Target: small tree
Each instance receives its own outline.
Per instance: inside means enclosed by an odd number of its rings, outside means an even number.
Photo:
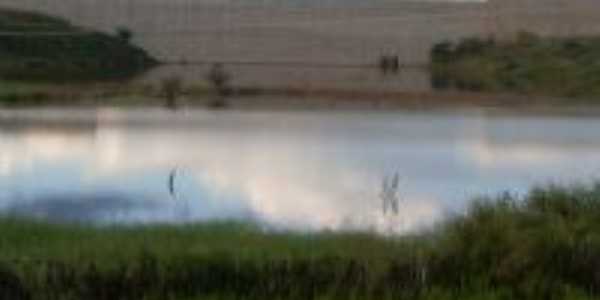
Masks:
[[[521,31],[516,34],[516,43],[520,45],[520,46],[531,47],[536,45],[540,43],[541,42],[541,38],[537,34],[530,32],[525,31]]]
[[[466,38],[461,40],[455,48],[454,53],[458,58],[466,56],[475,55],[479,55],[483,53],[491,46],[490,42],[476,37],[471,38]]]
[[[161,82],[161,93],[165,100],[165,104],[167,108],[172,109],[177,109],[177,100],[182,93],[183,87],[182,81],[180,77],[176,76],[172,76],[164,79]]]
[[[133,38],[133,34],[131,30],[129,28],[121,26],[116,29],[116,37],[125,43],[130,43],[132,38]]]
[[[451,42],[447,41],[446,41],[435,44],[432,48],[430,55],[431,55],[431,59],[433,62],[442,63],[447,63],[451,61],[453,57],[454,53],[453,52],[453,46],[454,46]]]
[[[396,55],[381,55],[379,59],[379,67],[382,73],[386,74],[389,73],[398,73],[400,69],[400,64],[399,57]]]
[[[211,83],[216,93],[216,99],[212,102],[210,104],[211,107],[222,107],[226,106],[225,98],[231,94],[231,90],[230,83],[231,76],[226,72],[221,64],[218,63],[213,65],[207,76],[207,80]]]

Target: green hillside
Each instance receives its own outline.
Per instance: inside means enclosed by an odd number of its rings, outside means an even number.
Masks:
[[[17,11],[5,9],[0,9],[0,80],[39,81],[82,81],[126,78],[149,69],[158,62],[144,51],[130,42],[130,35],[125,31],[120,34],[112,35],[95,31],[91,31],[72,25],[68,21],[35,13]]]
[[[453,87],[466,90],[496,92],[510,92],[528,95],[554,96],[595,100],[600,96],[600,36],[563,38],[541,37],[530,33],[522,32],[514,40],[506,41],[483,40],[476,38],[469,38],[456,43],[439,43],[431,51],[433,82],[436,87]]]

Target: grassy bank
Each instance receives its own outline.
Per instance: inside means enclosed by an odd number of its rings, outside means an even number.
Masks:
[[[231,223],[172,226],[119,227],[99,228],[82,225],[65,225],[6,218],[0,219],[0,299],[340,299],[592,299],[600,294],[600,185],[567,188],[552,186],[535,189],[522,199],[507,195],[476,201],[465,215],[454,216],[432,231],[404,237],[385,237],[367,233],[314,233],[266,232],[255,226]]]
[[[0,8],[0,80],[8,81],[45,82],[71,82],[90,81],[126,78],[147,69],[156,64],[155,60],[144,51],[131,43],[131,33],[123,29],[113,35],[88,30],[75,26],[64,20],[35,13],[23,12]]]
[[[224,98],[225,108],[246,110],[259,109],[287,109],[294,110],[317,109],[321,110],[338,109],[388,110],[401,109],[450,109],[480,107],[504,107],[514,109],[548,108],[554,105],[564,110],[577,107],[569,107],[556,100],[542,98],[534,100],[537,105],[532,106],[533,99],[529,98],[526,107],[522,98],[505,95],[493,95],[482,93],[468,93],[451,91],[439,92],[384,91],[331,88],[309,88],[292,86],[272,87],[240,86],[232,87],[227,97],[221,98],[212,86],[204,84],[190,84],[182,87],[175,100],[180,107],[194,107],[215,108],[211,105],[215,99]],[[105,82],[97,83],[62,84],[6,82],[0,82],[4,89],[0,93],[0,107],[17,108],[27,108],[45,106],[68,106],[91,107],[104,106],[123,107],[166,107],[169,100],[163,88],[158,84]]]
[[[472,91],[511,92],[522,94],[566,97],[596,100],[600,95],[600,37],[587,37],[555,38],[541,37],[528,33],[520,33],[514,40],[499,42],[474,38],[465,39],[457,43],[446,42],[435,45],[431,52],[433,83],[438,87],[449,87]]]

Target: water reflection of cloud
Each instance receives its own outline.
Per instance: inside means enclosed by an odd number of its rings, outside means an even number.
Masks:
[[[32,130],[5,135],[0,146],[0,186],[9,179],[33,182],[35,176],[54,176],[52,184],[79,186],[81,192],[112,190],[137,195],[141,198],[165,200],[169,198],[166,182],[169,172],[176,167],[181,171],[178,177],[179,193],[188,203],[185,209],[189,218],[200,220],[216,218],[254,218],[281,227],[301,229],[332,229],[353,228],[400,231],[413,230],[440,218],[448,208],[462,207],[473,194],[483,192],[497,192],[508,187],[525,187],[535,179],[569,170],[574,154],[584,159],[589,168],[600,161],[592,152],[599,147],[584,139],[584,143],[564,145],[556,137],[547,134],[531,143],[519,138],[519,132],[513,140],[496,120],[483,122],[479,116],[384,115],[380,116],[341,115],[337,117],[316,114],[282,115],[200,114],[160,115],[157,122],[151,114],[130,120],[128,114],[113,114],[104,112],[97,119],[99,123],[94,132],[64,135],[59,131],[41,134]],[[399,217],[383,218],[378,196],[383,174],[398,171],[403,175],[402,206]],[[170,204],[144,217],[158,220],[178,220],[181,206]],[[79,171],[73,172],[66,170],[66,166]]]
[[[53,221],[99,222],[116,221],[125,221],[130,222],[141,221],[145,219],[145,215],[150,215],[157,209],[161,207],[160,202],[134,200],[122,195],[100,195],[102,194],[88,195],[83,194],[77,195],[55,195],[36,199],[33,201],[25,201],[15,202],[5,207],[4,212],[9,215],[20,216],[28,216]]]
[[[521,145],[505,146],[496,146],[490,145],[484,142],[471,144],[467,150],[468,155],[475,159],[482,167],[494,167],[499,165],[516,164],[514,165],[527,164],[533,167],[547,164],[560,163],[565,160],[572,159],[572,154],[567,154],[561,151],[551,147],[546,147],[542,145],[529,145],[525,144]]]
[[[10,135],[3,135],[0,141],[0,174],[8,175],[13,172],[19,172],[31,168],[36,161],[59,161],[67,158],[75,160],[81,159],[93,149],[93,139],[84,135],[65,135],[55,132],[50,132],[29,130],[18,134],[18,136]]]
[[[382,219],[379,214],[378,188],[380,184],[379,174],[373,174],[367,169],[349,169],[335,158],[317,148],[304,148],[283,137],[255,138],[249,145],[238,140],[243,137],[203,134],[193,139],[194,131],[179,134],[160,130],[131,132],[122,128],[109,126],[105,128],[99,127],[94,139],[41,135],[35,133],[21,134],[13,142],[10,148],[4,148],[0,153],[9,153],[18,165],[45,162],[58,165],[75,160],[84,174],[69,177],[84,178],[79,181],[67,178],[65,174],[60,175],[61,170],[53,169],[46,174],[34,171],[38,175],[53,176],[64,184],[79,185],[102,183],[108,188],[138,193],[156,193],[167,199],[164,177],[172,166],[179,166],[185,175],[188,186],[181,191],[191,204],[188,208],[193,218],[204,219],[218,216],[259,217],[269,223],[288,228],[337,229],[344,227],[384,229],[389,227],[406,228],[440,214],[433,202],[407,202],[400,218]],[[18,206],[20,211],[31,208],[33,212],[50,208],[45,198],[39,198],[40,203]],[[57,202],[52,198],[54,204],[66,208],[73,202]],[[210,191],[199,191],[196,186],[208,186]],[[222,197],[233,190],[238,197]],[[82,218],[91,217],[91,212],[82,212]],[[23,151],[30,153],[24,157],[14,155]],[[71,211],[77,211],[79,206],[73,205]],[[52,216],[54,209],[44,212]],[[139,181],[126,179],[142,177]],[[75,218],[71,213],[67,213],[70,218]]]

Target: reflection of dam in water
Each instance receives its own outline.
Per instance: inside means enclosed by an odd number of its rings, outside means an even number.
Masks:
[[[457,1],[438,2],[426,1],[293,1],[286,1],[260,1],[178,0],[174,1],[158,0],[4,0],[2,5],[40,10],[69,18],[78,24],[109,31],[124,25],[135,33],[134,41],[162,60],[264,62],[296,62],[354,64],[375,63],[381,54],[396,53],[403,63],[427,64],[430,47],[436,42],[468,36],[508,36],[519,30],[527,30],[547,34],[561,35],[600,32],[600,23],[596,21],[600,14],[599,4],[585,0],[527,0]],[[327,69],[320,71],[309,68],[272,68],[235,66],[242,83],[254,84],[309,85],[359,85],[384,89],[395,85],[420,90],[429,88],[427,72],[407,70],[405,78],[392,80],[380,84],[381,78],[371,72],[363,70]],[[178,69],[188,81],[201,81],[205,78],[189,68],[185,70]],[[152,79],[174,72],[172,68],[155,72]]]

